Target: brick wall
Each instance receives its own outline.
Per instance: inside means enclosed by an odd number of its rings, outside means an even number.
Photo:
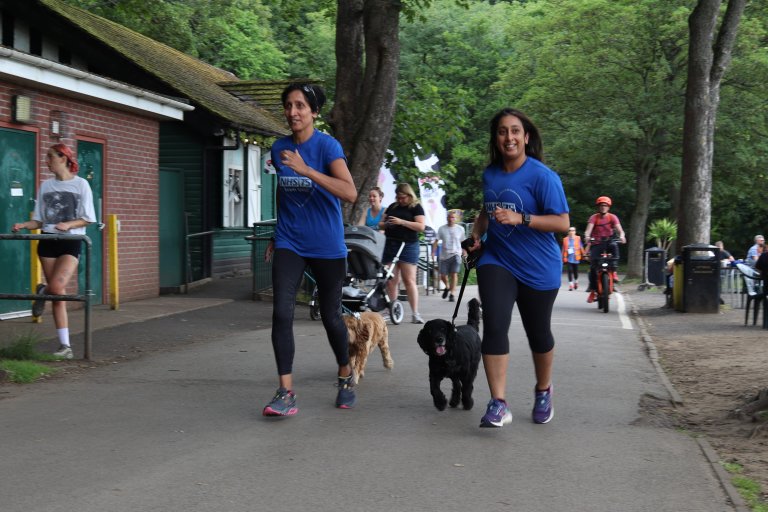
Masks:
[[[159,132],[159,121],[111,108],[38,90],[22,89],[5,82],[0,82],[0,126],[19,128],[23,126],[11,124],[11,98],[13,94],[23,94],[32,98],[33,122],[26,126],[38,129],[38,168],[40,181],[52,177],[45,164],[45,155],[48,148],[55,143],[62,142],[75,148],[78,139],[104,144],[103,176],[103,214],[105,223],[108,214],[116,214],[120,220],[121,228],[118,240],[119,253],[120,301],[124,302],[157,296],[159,292],[159,242],[158,238],[159,194],[158,150]],[[103,299],[108,302],[109,294],[107,239],[105,231],[103,255]],[[51,111],[61,112],[63,130],[61,139],[50,134]]]

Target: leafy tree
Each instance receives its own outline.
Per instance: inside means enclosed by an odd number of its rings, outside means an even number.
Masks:
[[[715,121],[720,100],[720,88],[723,77],[730,63],[739,23],[747,0],[729,0],[718,30],[722,0],[699,0],[689,18],[690,36],[690,47],[688,57],[688,77],[686,95],[681,190],[686,191],[680,196],[679,229],[678,246],[699,242],[710,242],[711,212],[712,170],[714,148]]]
[[[338,0],[336,46],[337,71],[336,78],[336,101],[328,119],[335,133],[347,153],[350,171],[359,191],[367,190],[374,184],[390,141],[394,117],[400,49],[399,38],[399,25],[402,3],[395,0]],[[352,218],[359,213],[364,193],[360,200],[346,211],[346,218]]]
[[[66,0],[71,4],[75,5],[95,14],[113,21],[192,56],[198,56],[196,49],[196,42],[197,38],[187,20],[191,19],[194,9],[186,2],[169,2],[164,0],[149,2],[141,0]]]
[[[285,77],[288,59],[285,53],[279,49],[273,38],[273,31],[271,27],[272,12],[258,0],[221,0],[214,2],[196,0],[193,4],[195,12],[189,22],[194,32],[200,36],[196,41],[196,50],[199,58],[216,66],[231,71],[240,79],[276,79]]]
[[[183,52],[233,73],[242,79],[259,78],[284,78],[287,64],[285,54],[275,45],[270,23],[271,11],[258,0],[220,0],[213,2],[206,0],[158,0],[150,2],[143,0],[66,0],[71,3],[125,26]]]
[[[330,92],[329,97],[333,97],[336,62],[334,57],[335,37],[336,4],[334,0],[262,0],[272,11],[270,22],[273,32],[274,42],[287,57],[286,62],[287,76],[294,78],[307,77],[320,80]]]
[[[594,198],[608,192],[628,229],[630,273],[640,274],[644,225],[655,219],[678,216],[687,43],[686,22],[696,1],[666,2],[659,0],[531,0],[527,1],[385,0],[226,0],[211,2],[204,0],[67,0],[246,78],[309,77],[321,81],[341,106],[331,110],[331,121],[350,158],[350,165],[360,190],[366,192],[386,155],[399,178],[417,185],[413,157],[435,152],[442,162],[439,171],[450,206],[472,211],[480,205],[480,176],[487,159],[488,121],[497,109],[510,105],[528,112],[543,131],[547,161],[563,178],[574,224],[580,226],[592,211]],[[764,168],[768,147],[768,90],[762,85],[768,81],[768,3],[763,0],[746,3],[729,73],[722,80],[722,94],[714,136],[718,150],[713,154],[711,234],[735,248],[765,228],[768,204],[762,196],[768,174]],[[340,47],[339,66],[332,55]],[[337,91],[335,75],[344,80]]]
[[[766,229],[764,219],[768,218],[768,204],[764,196],[768,180],[765,164],[768,160],[768,117],[764,116],[768,101],[768,90],[764,85],[768,80],[768,47],[764,44],[768,37],[768,2],[750,2],[746,7],[739,26],[739,33],[733,53],[732,63],[722,82],[720,103],[717,116],[712,176],[711,240],[723,240],[727,247],[738,248],[732,251],[737,258],[743,256],[754,235]]]
[[[509,44],[514,50],[498,84],[511,102],[530,114],[543,131],[548,164],[558,171],[562,177],[571,208],[572,225],[580,225],[594,209],[594,199],[602,194],[612,196],[614,206],[611,210],[628,219],[628,276],[641,276],[645,229],[656,182],[662,174],[674,172],[679,144],[677,133],[682,109],[681,94],[684,78],[685,33],[683,20],[686,10],[664,0],[551,0],[531,3],[522,8],[522,15],[513,17],[507,30],[513,36]],[[633,27],[629,30],[617,30],[617,27]]]
[[[480,183],[481,171],[487,158],[487,124],[493,112],[502,106],[492,85],[497,81],[499,64],[509,52],[505,45],[505,25],[498,22],[509,17],[512,11],[507,3],[494,6],[482,2],[460,5],[451,0],[438,0],[421,12],[423,18],[404,23],[401,32],[402,48],[397,108],[391,148],[394,161],[391,165],[403,181],[415,182],[417,173],[413,165],[413,157],[436,153],[440,160],[439,176],[443,179],[448,207],[469,210],[468,217],[480,206]]]

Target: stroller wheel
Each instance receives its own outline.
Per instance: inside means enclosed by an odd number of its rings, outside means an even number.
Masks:
[[[404,317],[404,308],[402,304],[399,300],[394,300],[389,306],[390,318],[393,324],[397,325],[401,323]]]
[[[315,321],[320,319],[321,317],[319,305],[318,293],[317,286],[313,291],[312,296],[310,302],[310,316],[311,320]]]

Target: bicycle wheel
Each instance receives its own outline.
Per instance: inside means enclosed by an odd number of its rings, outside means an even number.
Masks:
[[[389,306],[390,318],[393,324],[397,325],[401,323],[404,317],[404,308],[402,304],[399,300],[394,300],[396,301],[391,302]]]
[[[310,307],[310,316],[311,320],[316,321],[321,318],[319,302],[318,294],[318,290],[316,286],[313,290],[309,305]]]
[[[609,275],[605,272],[603,272],[600,277],[601,281],[602,307],[604,313],[609,313],[609,302],[610,288],[611,284]]]

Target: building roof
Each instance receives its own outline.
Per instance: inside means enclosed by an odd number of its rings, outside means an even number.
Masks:
[[[183,120],[185,112],[195,109],[188,103],[98,75],[61,64],[31,54],[0,46],[0,77],[23,84],[32,84],[37,88],[53,91],[66,96],[84,98],[92,102],[103,104],[165,120]]]
[[[288,83],[302,83],[300,84],[318,83],[309,79],[293,79],[288,81],[282,80],[248,80],[221,82],[220,86],[242,101],[262,108],[270,112],[277,117],[281,117],[283,112],[281,97],[282,92]]]
[[[281,136],[289,133],[281,118],[274,115],[254,102],[244,102],[228,92],[222,85],[239,82],[235,75],[190,56],[118,24],[58,0],[39,0],[40,3],[89,34],[200,107],[230,123],[233,127],[269,136]]]

